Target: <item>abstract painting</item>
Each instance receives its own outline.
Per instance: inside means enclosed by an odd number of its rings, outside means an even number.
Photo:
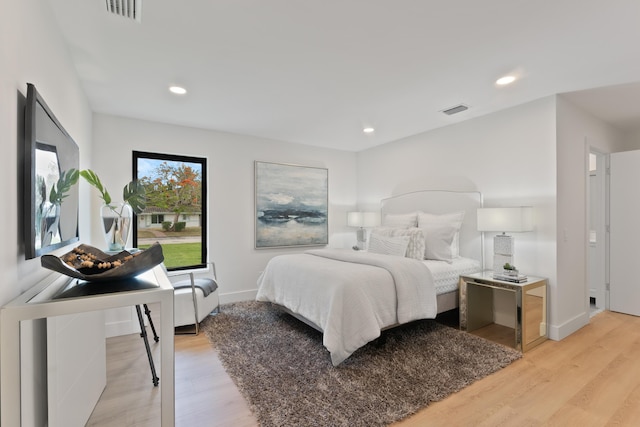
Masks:
[[[256,249],[264,248],[327,245],[328,238],[328,169],[320,168],[255,161],[255,245]]]

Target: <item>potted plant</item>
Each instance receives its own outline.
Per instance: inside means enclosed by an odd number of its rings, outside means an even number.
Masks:
[[[517,269],[514,265],[512,265],[509,263],[505,263],[503,267],[504,272],[503,273],[508,276],[518,276],[519,273]]]
[[[97,189],[104,204],[101,210],[101,217],[105,239],[109,251],[121,251],[125,249],[133,216],[132,213],[140,214],[146,207],[146,195],[145,188],[137,180],[133,180],[123,187],[122,203],[114,204],[108,191],[94,171],[87,169],[78,173],[91,185]]]

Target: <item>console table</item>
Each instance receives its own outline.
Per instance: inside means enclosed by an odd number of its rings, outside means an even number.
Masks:
[[[0,425],[19,426],[21,422],[20,339],[20,321],[31,320],[56,316],[152,303],[159,303],[161,316],[160,331],[161,361],[160,365],[162,380],[160,386],[162,427],[174,426],[175,417],[174,364],[173,288],[161,264],[139,275],[136,279],[151,285],[150,287],[136,287],[132,282],[100,284],[104,289],[103,293],[81,292],[60,298],[55,298],[69,281],[41,282],[0,309]]]

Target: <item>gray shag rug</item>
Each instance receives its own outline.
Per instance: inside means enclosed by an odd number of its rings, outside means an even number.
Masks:
[[[249,403],[261,426],[385,426],[413,414],[431,402],[437,401],[506,366],[522,356],[520,352],[430,320],[419,321],[383,332],[380,338],[366,345],[337,367],[332,366],[328,352],[322,344],[322,334],[266,302],[243,302],[222,306],[221,313],[204,321],[202,326],[227,371]]]

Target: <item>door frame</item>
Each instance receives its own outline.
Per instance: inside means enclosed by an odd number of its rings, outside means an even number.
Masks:
[[[585,208],[586,212],[585,237],[586,245],[586,273],[585,293],[586,297],[585,306],[585,311],[591,315],[590,308],[590,290],[591,264],[590,243],[591,209],[591,193],[590,154],[596,155],[598,164],[602,164],[602,173],[598,180],[602,190],[602,201],[603,205],[599,208],[603,210],[603,221],[599,228],[597,235],[602,236],[604,245],[600,252],[602,258],[597,261],[602,264],[604,275],[604,305],[597,307],[600,309],[596,313],[603,310],[609,310],[609,226],[609,190],[610,168],[610,159],[608,154],[596,145],[592,144],[589,138],[585,138],[585,157],[586,171],[585,175],[586,185],[586,204]]]

